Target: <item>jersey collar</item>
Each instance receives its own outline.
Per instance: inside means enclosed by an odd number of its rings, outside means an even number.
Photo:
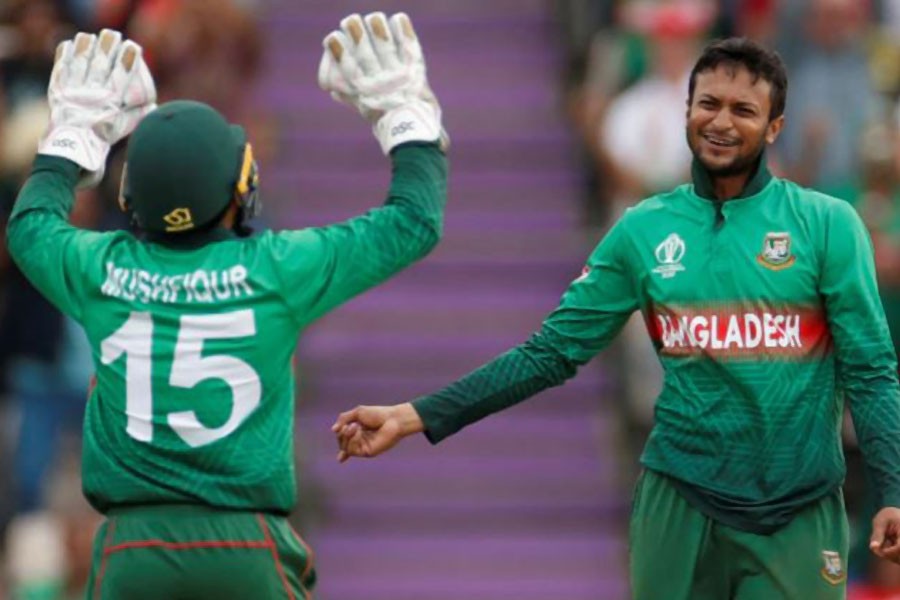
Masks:
[[[750,197],[760,192],[769,182],[773,177],[767,166],[765,149],[761,155],[755,171],[740,194],[730,200]],[[694,191],[697,196],[708,200],[717,201],[712,183],[712,179],[706,169],[702,165],[696,157],[692,162],[691,169]]]

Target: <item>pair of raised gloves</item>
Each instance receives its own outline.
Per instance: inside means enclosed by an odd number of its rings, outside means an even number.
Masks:
[[[49,127],[39,143],[38,154],[65,157],[82,167],[81,187],[95,185],[103,176],[110,147],[131,133],[142,118],[156,107],[156,89],[140,46],[111,30],[102,30],[99,35],[81,33],[58,46],[48,92],[51,116]],[[407,15],[399,13],[389,18],[377,11],[363,18],[355,14],[342,20],[340,29],[329,33],[323,41],[324,51],[318,74],[319,85],[337,100],[355,107],[373,126],[373,131],[386,155],[399,144],[415,141],[439,142],[445,149],[449,141],[441,125],[441,110],[427,82],[424,58],[415,32]]]

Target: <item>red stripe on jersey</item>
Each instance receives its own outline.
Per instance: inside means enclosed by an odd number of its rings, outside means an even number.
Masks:
[[[262,549],[269,549],[270,543],[266,541],[243,541],[221,540],[207,540],[187,542],[168,542],[156,539],[150,540],[145,540],[126,542],[107,548],[103,553],[107,555],[124,550],[150,548],[161,548],[169,550],[183,550],[217,548]]]
[[[647,315],[647,329],[662,355],[681,356],[704,354],[716,357],[793,357],[820,356],[831,350],[831,334],[823,310],[817,307],[781,306],[762,306],[752,307],[728,304],[716,306],[690,307],[655,306]]]
[[[198,549],[224,548],[247,549],[265,549],[269,550],[274,560],[277,573],[288,596],[289,600],[296,600],[291,589],[283,568],[279,554],[263,516],[257,515],[265,540],[256,541],[238,540],[203,540],[187,542],[169,542],[158,539],[131,541],[109,546],[115,524],[111,523],[104,542],[103,557],[94,593],[96,597],[100,597],[101,582],[105,571],[109,556],[114,553],[127,550],[154,548],[179,551]],[[312,554],[308,546],[297,536],[298,540],[308,551],[311,558]],[[304,576],[308,574],[309,568],[304,572]]]

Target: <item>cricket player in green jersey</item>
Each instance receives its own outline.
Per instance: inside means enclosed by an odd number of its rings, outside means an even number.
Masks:
[[[845,597],[848,529],[841,491],[845,470],[839,431],[845,400],[849,404],[859,440],[880,499],[870,548],[878,555],[897,562],[900,557],[900,393],[894,352],[876,286],[871,243],[859,217],[849,204],[770,175],[763,152],[783,128],[787,81],[780,57],[746,39],[729,39],[709,44],[692,70],[687,103],[687,140],[694,157],[691,183],[650,198],[627,211],[602,240],[541,329],[526,342],[434,394],[391,407],[358,407],[339,416],[334,428],[340,445],[339,460],[382,453],[407,435],[422,431],[434,444],[475,421],[565,381],[611,341],[634,311],[641,311],[666,375],[655,407],[655,425],[640,459],[645,469],[636,489],[630,527],[630,571],[634,600],[836,600]]]
[[[231,125],[211,107],[192,101],[174,101],[156,108],[153,82],[136,45],[108,29],[96,36],[82,33],[60,46],[49,91],[52,121],[40,145],[31,176],[20,193],[8,225],[9,251],[29,280],[58,307],[85,327],[96,367],[96,383],[88,400],[84,428],[83,489],[91,504],[108,517],[97,535],[88,598],[124,600],[197,599],[308,599],[315,580],[312,554],[285,519],[295,502],[293,451],[294,384],[291,365],[298,335],[311,321],[425,256],[441,238],[447,171],[440,108],[427,83],[421,48],[407,15],[351,15],[325,38],[318,83],[337,99],[359,110],[373,125],[375,135],[392,164],[393,176],[385,205],[334,226],[252,235],[246,223],[259,211],[257,168],[243,128]],[[132,215],[139,233],[81,231],[67,223],[77,185],[99,181],[109,147],[132,131],[122,188],[121,206]]]

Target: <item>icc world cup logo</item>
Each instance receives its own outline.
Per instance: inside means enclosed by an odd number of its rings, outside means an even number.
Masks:
[[[656,256],[659,263],[669,265],[680,262],[685,252],[685,243],[677,234],[673,233],[668,236],[656,249]]]
[[[665,238],[655,249],[655,255],[658,265],[652,272],[659,274],[665,279],[670,278],[685,268],[681,263],[686,251],[686,246],[684,241],[677,233],[672,233]]]

